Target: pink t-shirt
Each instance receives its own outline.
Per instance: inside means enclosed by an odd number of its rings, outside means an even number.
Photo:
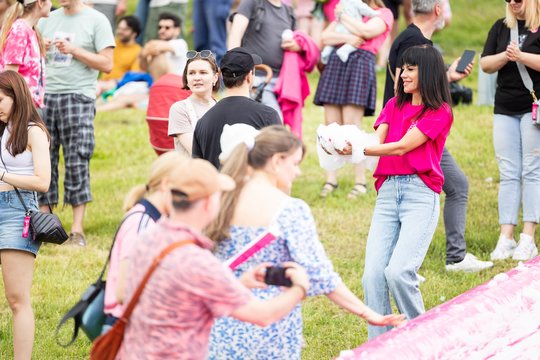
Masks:
[[[0,71],[4,70],[6,65],[19,65],[18,71],[28,84],[32,98],[36,106],[40,108],[44,108],[45,68],[44,63],[46,62],[41,54],[37,36],[34,30],[22,19],[17,19],[13,24],[7,36],[4,48],[0,57]]]
[[[377,54],[380,48],[390,33],[394,21],[392,11],[386,8],[381,8],[377,10],[381,13],[377,16],[383,20],[386,25],[386,30],[381,34],[371,39],[365,41],[359,48],[365,50],[372,52],[373,54]],[[363,20],[364,23],[370,20],[372,18],[364,17]]]
[[[385,143],[395,142],[400,140],[411,129],[416,127],[429,138],[427,142],[402,156],[381,156],[374,174],[376,180],[375,185],[377,192],[389,175],[408,175],[417,174],[430,189],[437,193],[441,192],[444,181],[444,177],[440,165],[443,149],[453,121],[452,111],[449,105],[445,104],[436,110],[427,110],[421,118],[417,119],[424,106],[416,106],[406,102],[400,110],[397,104],[397,96],[388,101],[374,125],[375,130],[381,124],[386,123],[389,127]]]
[[[207,358],[209,335],[214,318],[228,315],[254,298],[251,292],[236,279],[230,269],[221,263],[209,250],[213,245],[212,241],[193,229],[191,234],[185,231],[186,227],[162,217],[155,225],[142,232],[129,259],[131,278],[127,280],[126,299],[130,298],[155,257],[169,244],[186,239],[195,239],[197,245],[192,244],[176,249],[163,259],[150,278],[132,314],[126,329],[124,340],[117,359],[161,359],[203,359]]]
[[[129,210],[124,217],[125,220],[118,231],[111,254],[107,276],[104,304],[104,312],[119,318],[123,314],[124,308],[123,304],[118,303],[116,294],[119,272],[119,268],[120,262],[126,259],[131,252],[133,248],[138,235],[142,230],[155,223],[154,219],[152,219],[160,216],[150,216],[144,205],[139,203]],[[148,206],[152,206],[153,212],[159,212],[151,205]]]

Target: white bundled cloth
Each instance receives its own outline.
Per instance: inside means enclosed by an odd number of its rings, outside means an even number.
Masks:
[[[317,150],[320,166],[327,171],[333,171],[338,169],[347,163],[358,164],[364,161],[367,168],[371,170],[376,166],[379,157],[368,156],[364,155],[364,149],[369,146],[379,144],[379,137],[374,133],[367,133],[360,129],[354,125],[338,125],[336,122],[329,125],[320,125],[317,130]],[[339,155],[336,150],[343,150],[347,145],[349,142],[352,147],[352,155]]]

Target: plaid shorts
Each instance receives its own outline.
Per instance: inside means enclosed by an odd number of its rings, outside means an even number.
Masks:
[[[93,122],[95,115],[95,100],[80,94],[72,93],[68,94],[45,94],[45,120],[47,128],[51,136],[51,148],[50,152],[51,162],[51,184],[48,192],[39,195],[39,204],[58,204],[58,167],[60,146],[62,145],[65,165],[64,194],[64,202],[73,206],[83,204],[91,201],[89,163],[93,153],[95,144]]]

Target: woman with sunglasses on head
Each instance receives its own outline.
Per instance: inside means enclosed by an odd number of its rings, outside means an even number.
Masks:
[[[412,46],[402,54],[403,67],[398,83],[397,96],[389,100],[374,125],[381,144],[365,147],[364,154],[371,156],[381,156],[374,174],[376,189],[378,193],[366,247],[363,283],[366,305],[382,314],[390,314],[392,310],[390,300],[391,293],[400,312],[411,319],[425,312],[417,272],[424,260],[437,225],[440,209],[439,197],[444,181],[440,163],[444,146],[454,118],[450,106],[450,96],[445,64],[439,52],[430,45]],[[370,339],[389,330],[391,328],[368,326],[368,335]],[[349,145],[341,154],[350,155],[352,151]]]
[[[535,231],[540,218],[540,157],[538,151],[540,140],[539,114],[533,102],[540,94],[540,0],[506,0],[506,17],[496,21],[489,32],[480,61],[483,71],[487,73],[498,72],[494,106],[493,141],[500,174],[500,183],[498,199],[500,234],[496,247],[491,254],[491,260],[501,260],[511,257],[515,260],[529,260],[538,254],[535,242]],[[523,228],[518,245],[514,239],[514,231],[518,221],[520,207],[522,207]],[[536,95],[531,96],[530,90],[525,84],[517,63],[523,64],[523,75],[531,79],[532,89]],[[513,28],[516,33],[514,40],[511,34]]]
[[[218,72],[219,70],[215,60],[214,54],[209,50],[202,50],[201,52],[191,51],[187,52],[187,60],[183,75],[184,89],[192,92],[191,96],[172,105],[169,112],[169,118],[168,135],[174,137],[175,149],[181,153],[191,156],[192,152],[193,133],[197,122],[210,108],[216,104],[216,100],[213,97],[213,93],[219,90],[220,85]]]
[[[8,12],[8,17],[4,20],[0,34],[0,71],[7,70],[12,70],[21,74],[27,83],[30,89],[31,95],[35,105],[38,109],[39,114],[43,116],[44,103],[45,75],[45,63],[46,45],[39,32],[36,27],[39,20],[44,17],[48,17],[51,9],[52,4],[51,0],[17,0],[10,8]]]
[[[283,126],[275,125],[263,128],[254,138],[255,128],[250,131],[239,129],[245,124],[236,124],[225,128],[221,140],[221,144],[231,143],[238,144],[244,138],[245,142],[233,147],[224,146],[221,158],[226,157],[221,171],[232,177],[237,185],[234,191],[223,194],[221,210],[215,222],[207,228],[207,235],[218,242],[215,255],[223,261],[238,255],[247,244],[277,227],[277,238],[236,268],[235,274],[238,278],[251,267],[261,263],[270,263],[278,266],[289,261],[296,262],[306,269],[310,284],[308,296],[324,295],[340,307],[374,325],[396,325],[404,321],[401,315],[382,316],[369,308],[349,290],[335,271],[318,237],[314,219],[308,205],[300,199],[289,196],[293,181],[300,173],[299,166],[304,156],[305,148],[301,140]],[[257,327],[229,317],[216,320],[212,332],[209,359],[221,359],[226,354],[226,359],[284,359],[291,360],[300,359],[302,344],[302,309],[298,305],[295,310],[285,318],[266,328]],[[260,299],[270,298],[280,293],[278,285],[264,288],[253,289],[253,294]]]
[[[41,243],[33,240],[25,208],[35,212],[38,208],[36,192],[45,192],[49,189],[51,168],[49,154],[49,135],[45,126],[34,105],[28,86],[25,81],[17,72],[8,70],[0,73],[0,226],[0,262],[5,294],[13,316],[13,359],[20,360],[31,359],[33,346],[35,325],[30,296],[35,258],[40,247]]]

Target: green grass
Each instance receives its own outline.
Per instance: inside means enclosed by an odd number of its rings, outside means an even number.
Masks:
[[[95,122],[97,144],[91,167],[94,201],[89,205],[86,218],[87,248],[81,249],[64,246],[47,245],[42,248],[36,262],[32,298],[36,320],[35,359],[83,359],[88,357],[90,344],[83,334],[69,349],[59,348],[54,339],[54,330],[61,317],[78,299],[82,292],[98,275],[104,261],[116,227],[122,215],[121,207],[124,196],[133,185],[144,182],[149,165],[155,157],[149,145],[144,113],[136,110],[125,110],[112,113],[98,114]],[[302,167],[303,173],[295,183],[293,194],[309,202],[316,219],[320,237],[337,270],[345,282],[358,296],[363,297],[360,282],[364,261],[364,250],[376,194],[372,187],[366,196],[354,201],[347,200],[346,195],[353,183],[352,169],[341,170],[340,187],[329,199],[323,200],[317,196],[325,178],[316,158],[314,136],[316,127],[323,122],[323,109],[312,105],[311,98],[306,102],[304,132],[308,152]],[[455,123],[448,141],[448,147],[468,177],[470,185],[466,238],[469,250],[483,259],[487,259],[498,238],[497,204],[498,173],[491,140],[491,109],[487,107],[458,107],[454,109]],[[366,340],[366,323],[338,308],[323,297],[307,299],[304,308],[304,333],[307,346],[302,354],[304,359],[328,359],[336,356],[343,349],[356,347]],[[467,47],[480,52],[488,31],[495,19],[503,15],[503,2],[496,5],[487,0],[452,0],[454,19],[450,28],[435,36],[434,41],[444,49],[447,62],[458,56]],[[510,261],[496,263],[494,269],[477,274],[450,274],[444,270],[445,252],[444,228],[441,219],[428,254],[420,272],[428,279],[421,287],[427,309],[432,308],[516,265]],[[11,359],[11,314],[3,297],[0,301],[0,359]],[[71,209],[67,207],[57,211],[68,230],[71,224]],[[476,73],[464,83],[476,89]],[[375,118],[365,118],[364,127],[369,129]],[[317,80],[317,74],[312,74],[311,79],[313,93]],[[71,329],[67,329],[61,334],[65,339]],[[383,78],[379,74],[379,84],[383,84]]]

